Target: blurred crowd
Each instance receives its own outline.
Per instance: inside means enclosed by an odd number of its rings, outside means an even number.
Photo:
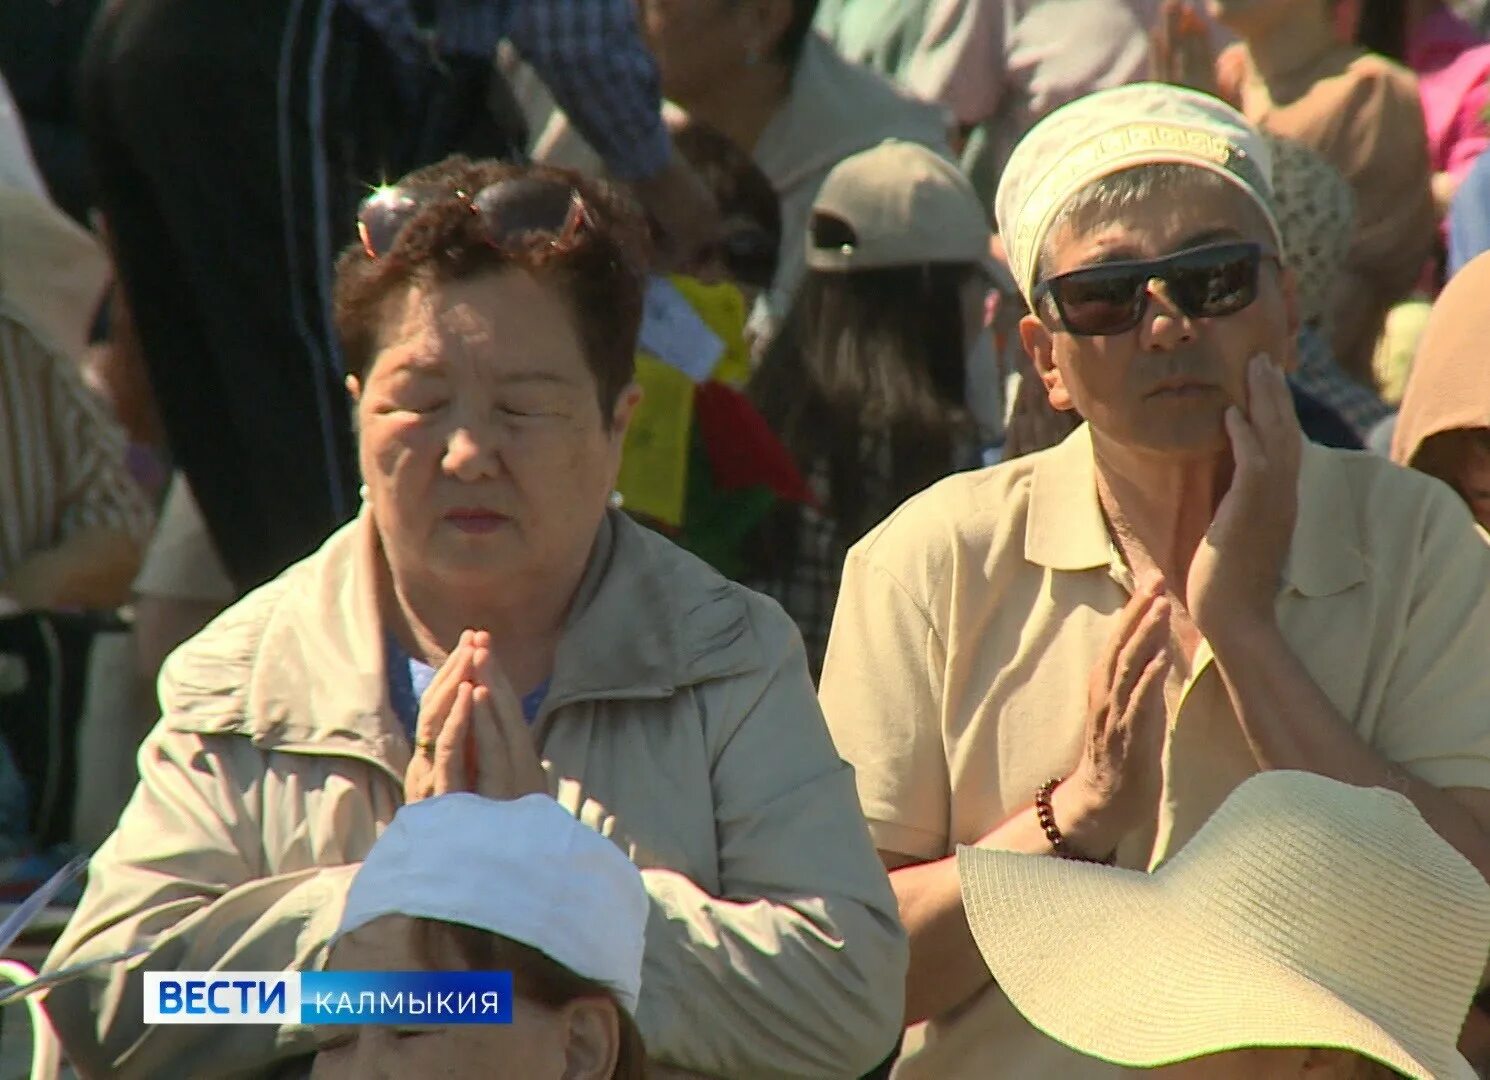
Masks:
[[[0,4],[0,901],[18,902],[78,852],[92,864],[46,967],[79,969],[45,998],[70,1070],[78,1076],[1103,1077],[1134,1069],[1200,1077],[1490,1076],[1490,6],[1471,0],[79,0]],[[514,1023],[421,1030],[144,1025],[144,971],[514,970]]]

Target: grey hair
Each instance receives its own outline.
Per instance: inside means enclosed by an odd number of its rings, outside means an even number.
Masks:
[[[1233,182],[1208,169],[1178,163],[1155,163],[1128,168],[1103,177],[1083,189],[1063,206],[1046,235],[1038,258],[1036,280],[1043,280],[1053,269],[1056,239],[1068,231],[1080,233],[1121,216],[1123,212],[1154,199],[1163,198],[1175,204],[1238,189]],[[1266,218],[1257,210],[1254,223],[1266,227]]]

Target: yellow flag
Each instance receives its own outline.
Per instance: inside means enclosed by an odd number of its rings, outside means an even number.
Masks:
[[[690,277],[675,274],[669,281],[686,298],[693,309],[725,345],[725,351],[712,372],[712,378],[738,389],[744,386],[750,375],[750,356],[744,335],[747,319],[743,297],[738,288],[731,284],[710,285]]]
[[[627,432],[618,484],[626,509],[655,519],[673,527],[682,525],[686,493],[693,410],[694,383],[686,374],[643,351],[637,355],[637,381],[644,392]]]

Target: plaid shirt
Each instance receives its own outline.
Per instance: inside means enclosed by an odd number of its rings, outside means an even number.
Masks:
[[[558,104],[619,179],[636,180],[654,176],[667,165],[672,148],[660,114],[660,83],[656,64],[639,33],[631,0],[434,0],[435,30],[421,29],[409,0],[344,0],[407,64],[420,65],[431,50],[440,55],[495,59],[496,47],[504,39],[511,43],[545,83]]]
[[[796,623],[802,635],[814,684],[820,678],[848,551],[860,536],[842,537],[834,520],[813,507],[801,507],[796,537],[795,560],[789,573],[744,576],[741,583],[776,600]],[[891,492],[891,445],[866,435],[864,452],[877,468],[866,479],[865,504],[883,509],[874,515],[875,522],[890,513],[901,500]],[[826,462],[820,461],[808,469],[806,480],[821,504],[826,504],[830,484]],[[981,453],[971,446],[957,451],[946,472],[981,467]]]
[[[814,684],[820,676],[849,544],[841,542],[836,523],[813,507],[800,507],[796,537],[795,560],[789,573],[758,577],[746,576],[741,583],[775,599],[795,622],[802,635]],[[827,494],[827,469],[821,465],[809,473],[807,480],[821,500]]]

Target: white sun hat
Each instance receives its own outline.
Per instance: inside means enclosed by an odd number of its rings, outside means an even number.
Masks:
[[[1419,1080],[1476,1080],[1455,1044],[1490,951],[1490,888],[1474,867],[1433,831],[1404,796],[1382,789],[1356,788],[1310,773],[1273,770],[1242,783],[1186,846],[1154,873],[961,846],[957,855],[966,912],[974,936],[997,985],[1033,1026],[1081,1053],[1127,1067],[1149,1068],[1247,1047],[1317,1047],[1350,1050]]]
[[[452,793],[403,806],[373,845],[348,890],[343,916],[333,941],[384,915],[399,915],[469,925],[534,948],[583,977],[610,987],[634,1016],[641,986],[644,939],[650,904],[639,870],[614,843],[574,818],[550,797],[534,793],[512,801],[498,801],[467,793]]]

